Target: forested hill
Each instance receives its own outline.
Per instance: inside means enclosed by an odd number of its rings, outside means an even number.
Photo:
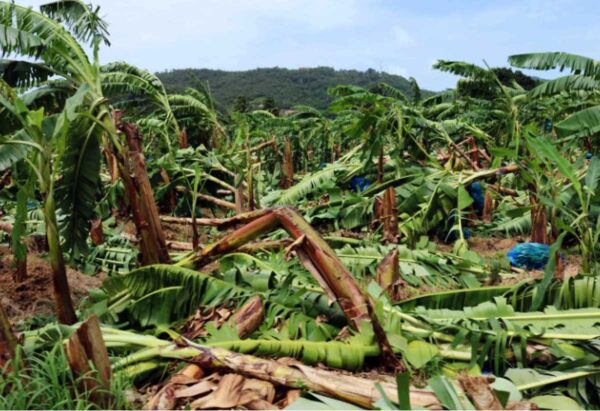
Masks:
[[[205,69],[180,69],[158,73],[159,78],[164,82],[170,92],[180,91],[186,87],[193,86],[196,81],[193,76],[202,81],[208,81],[215,100],[223,106],[232,107],[239,96],[246,99],[252,106],[259,107],[263,99],[274,99],[276,107],[289,108],[295,105],[308,105],[324,110],[332,100],[327,93],[328,88],[338,85],[355,85],[368,88],[380,82],[385,82],[403,91],[407,96],[411,96],[409,81],[402,76],[394,75],[370,69],[366,71],[348,70],[335,70],[329,67],[291,69],[277,68],[262,68],[245,71],[228,71]],[[423,96],[431,95],[427,91],[423,91]]]

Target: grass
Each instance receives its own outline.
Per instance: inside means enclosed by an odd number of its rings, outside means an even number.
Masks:
[[[50,350],[26,357],[26,365],[24,369],[15,368],[9,371],[0,372],[0,409],[24,409],[33,410],[37,409],[58,410],[66,409],[77,410],[87,410],[100,409],[90,399],[90,392],[83,389],[71,372],[61,343],[57,344]],[[113,376],[109,390],[111,399],[109,404],[105,404],[107,409],[132,409],[132,405],[126,398],[126,390],[131,387],[131,382],[119,376]]]

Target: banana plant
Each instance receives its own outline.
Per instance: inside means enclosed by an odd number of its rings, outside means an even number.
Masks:
[[[436,69],[454,74],[462,77],[457,86],[458,97],[465,101],[467,109],[465,115],[467,122],[484,130],[490,135],[495,135],[495,145],[502,147],[513,146],[518,151],[521,124],[519,116],[519,108],[525,96],[524,90],[514,83],[511,88],[502,84],[493,70],[464,62],[440,60],[432,67]],[[486,96],[470,97],[468,91],[473,84],[488,91]]]
[[[403,106],[399,100],[373,93],[361,88],[352,86],[339,86],[330,92],[339,97],[331,106],[334,111],[352,110],[355,114],[353,123],[348,129],[349,136],[355,141],[361,140],[365,142],[363,154],[364,165],[370,165],[374,159],[377,159],[377,182],[382,183],[384,174],[384,153],[386,145],[392,143],[398,159],[404,144],[404,113]]]
[[[600,225],[595,211],[598,203],[596,191],[600,177],[600,160],[593,158],[587,166],[584,176],[566,159],[550,141],[541,137],[528,136],[528,143],[532,148],[531,152],[538,156],[548,169],[555,168],[559,171],[563,178],[566,189],[571,192],[571,196],[558,196],[555,200],[554,205],[558,221],[556,223],[559,227],[575,237],[582,255],[582,270],[587,273],[596,271],[598,251],[596,245],[600,236]]]
[[[205,89],[188,88],[181,94],[172,94],[168,96],[169,103],[173,110],[173,113],[178,122],[182,124],[188,130],[198,129],[201,136],[208,136],[204,140],[209,145],[216,148],[227,146],[229,140],[229,136],[224,124],[224,120],[216,108],[210,92]]]
[[[0,140],[0,146],[9,147],[3,153],[2,163],[7,164],[22,160],[26,164],[42,198],[46,234],[48,241],[50,262],[52,266],[54,293],[58,319],[63,323],[72,324],[76,319],[71,299],[63,254],[63,250],[69,251],[70,255],[75,258],[87,248],[87,237],[89,225],[93,212],[100,168],[100,156],[99,143],[103,130],[90,120],[93,116],[82,103],[90,89],[84,87],[76,94],[68,99],[63,112],[57,115],[46,116],[43,108],[34,111],[28,110],[24,103],[8,85],[1,83],[0,104],[22,126]],[[59,223],[57,211],[66,217]],[[60,231],[65,239],[61,246]]]
[[[561,93],[571,93],[579,91],[590,93],[592,98],[587,101],[584,109],[576,109],[574,113],[556,124],[557,137],[568,140],[596,135],[600,130],[600,97],[598,93],[600,82],[600,62],[588,57],[562,52],[542,52],[540,53],[528,53],[510,56],[508,60],[511,65],[524,68],[539,70],[559,69],[560,71],[569,70],[571,74],[545,82],[529,92],[533,97],[552,96]]]

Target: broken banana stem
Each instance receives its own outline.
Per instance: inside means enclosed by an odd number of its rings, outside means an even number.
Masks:
[[[196,224],[224,228],[230,227],[241,224],[245,224],[269,212],[271,210],[257,210],[255,211],[249,212],[226,218],[196,218]],[[168,223],[179,224],[192,224],[192,218],[188,217],[180,217],[164,216],[160,216],[161,221]]]
[[[353,277],[340,260],[334,251],[315,229],[295,210],[290,207],[282,207],[268,210],[244,226],[236,230],[217,242],[183,259],[175,265],[181,266],[199,268],[225,254],[233,251],[261,235],[280,227],[284,228],[295,241],[290,249],[295,249],[301,261],[330,297],[335,299],[341,307],[348,322],[355,330],[360,330],[366,327],[380,328],[376,315],[370,315],[367,299]],[[383,353],[387,352],[389,347],[385,333],[378,333],[378,342]]]
[[[273,213],[267,213],[254,219],[247,224],[234,231],[219,241],[210,245],[195,253],[193,253],[176,264],[178,266],[194,268],[199,268],[209,263],[219,257],[235,250],[263,234],[273,230],[279,225],[278,217]]]
[[[159,349],[149,349],[154,353],[170,358],[194,358],[189,361],[205,369],[226,369],[250,377],[293,388],[304,388],[310,391],[326,395],[367,408],[373,408],[376,402],[381,399],[381,394],[375,384],[379,384],[386,396],[397,403],[397,388],[395,384],[347,375],[332,371],[319,369],[307,366],[295,361],[286,363],[233,352],[222,348],[202,346],[186,340],[187,347],[177,347],[173,345]],[[430,391],[410,388],[410,399],[412,407],[421,408],[442,409],[441,405],[434,393]]]

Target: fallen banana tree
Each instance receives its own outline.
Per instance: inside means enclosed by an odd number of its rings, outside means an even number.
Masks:
[[[248,224],[236,230],[217,242],[181,260],[177,265],[184,267],[188,266],[199,268],[212,261],[217,257],[235,250],[259,236],[280,227],[284,228],[292,237],[294,241],[289,247],[286,254],[294,250],[302,263],[315,279],[332,301],[337,301],[351,326],[358,330],[371,326],[379,344],[386,366],[400,370],[404,369],[402,363],[394,356],[386,335],[379,323],[370,303],[352,276],[339,259],[333,250],[314,228],[304,220],[300,214],[289,206],[263,210],[259,213],[253,213]]]
[[[600,316],[599,309],[586,309],[559,311],[550,307],[543,312],[517,312],[503,299],[496,299],[495,303],[488,302],[462,310],[435,310],[419,308],[404,312],[386,303],[378,307],[385,331],[396,343],[392,349],[409,361],[413,367],[420,368],[435,358],[445,362],[472,362],[491,368],[498,375],[516,366],[524,367],[533,364],[558,364],[566,358],[552,347],[558,344],[569,354],[579,346],[593,347],[600,333],[596,324]],[[135,271],[122,278],[129,286],[119,291],[115,297],[117,305],[132,301],[129,310],[142,318],[161,313],[152,311],[152,307],[170,305],[169,301],[175,301],[179,310],[176,317],[164,317],[160,324],[168,324],[187,317],[198,307],[242,300],[255,292],[250,288],[242,288],[206,274],[187,269],[169,266],[150,266]],[[353,370],[362,369],[365,358],[375,358],[381,354],[381,349],[371,340],[342,337],[342,341],[331,341],[339,329],[331,336],[312,341],[296,336],[275,339],[269,332],[274,323],[268,322],[263,328],[246,340],[220,333],[221,337],[209,339],[202,344],[229,349],[238,352],[277,356],[293,356],[309,364],[320,362],[332,367]],[[277,295],[268,291],[265,302],[265,312],[283,313],[283,307],[276,304]],[[192,300],[191,289],[205,290]],[[494,352],[503,352],[501,360],[494,357]],[[581,378],[578,374],[569,374],[568,379]],[[157,298],[171,292],[170,299]],[[593,353],[591,348],[578,354]],[[304,316],[301,321],[308,323],[310,318]],[[407,342],[398,345],[399,338]],[[297,312],[300,307],[289,307]],[[364,337],[365,331],[357,336]]]
[[[337,301],[347,317],[348,323],[359,330],[363,321],[370,321],[366,299],[363,293],[356,283],[354,279],[325,240],[322,239],[318,232],[307,223],[298,212],[289,207],[262,210],[258,212],[251,213],[248,224],[234,231],[219,241],[210,245],[196,253],[191,254],[175,265],[183,267],[198,268],[209,263],[218,257],[235,250],[261,235],[282,227],[290,234],[295,241],[291,247],[299,253],[300,259],[326,293],[333,301]]]
[[[198,225],[215,226],[213,227],[226,228],[242,224],[245,224],[264,214],[264,210],[257,210],[225,218],[195,218],[195,223]],[[160,220],[167,223],[182,224],[192,224],[194,219],[186,217],[160,216]]]
[[[238,250],[242,252],[250,253],[262,250],[278,250],[288,246],[293,242],[289,239],[283,239],[279,240],[269,240],[253,242],[240,247]],[[193,251],[193,243],[169,240],[166,240],[166,246],[170,249],[176,251]],[[120,237],[135,244],[139,242],[137,236],[123,232]]]
[[[125,344],[138,344],[146,348],[126,357],[114,364],[114,369],[132,373],[138,372],[134,364],[158,357],[183,360],[199,365],[202,369],[227,369],[251,377],[269,381],[275,384],[295,388],[303,388],[365,407],[371,408],[383,396],[376,386],[379,385],[386,396],[394,401],[398,401],[396,385],[386,382],[342,374],[332,371],[310,367],[296,361],[281,362],[238,353],[221,348],[197,344],[183,339],[176,344],[150,336],[140,336],[133,333],[111,329],[104,329],[104,338],[108,346],[121,346]],[[424,389],[410,388],[410,405],[422,408],[441,409],[441,404],[433,392]]]

